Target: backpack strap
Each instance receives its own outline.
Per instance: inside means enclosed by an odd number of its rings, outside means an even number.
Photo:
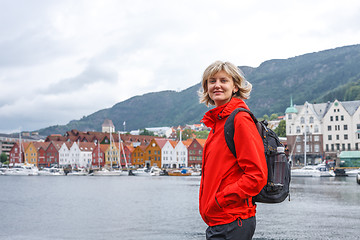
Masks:
[[[230,114],[225,123],[224,128],[225,140],[230,150],[235,157],[236,159],[236,153],[234,139],[233,140],[234,134],[234,119],[237,113],[241,112],[245,112],[249,113],[258,130],[259,130],[258,125],[258,121],[251,111],[247,110],[249,109],[241,108],[237,108]]]

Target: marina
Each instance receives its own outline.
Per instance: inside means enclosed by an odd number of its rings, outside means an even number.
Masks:
[[[41,176],[0,176],[1,189],[0,200],[1,206],[0,217],[5,220],[0,226],[0,239],[26,239],[30,240],[55,239],[84,239],[88,240],[103,239],[120,239],[129,240],[134,239],[159,240],[205,239],[205,233],[206,226],[198,213],[198,194],[200,183],[200,176],[173,177],[167,176],[137,177],[133,176],[107,177],[95,177],[89,176],[81,177],[69,176],[63,177]],[[257,213],[257,226],[254,239],[360,239],[358,228],[360,220],[358,215],[360,206],[360,185],[356,183],[356,177],[311,177],[307,178],[293,177],[291,184],[291,201],[286,200],[279,204],[258,204]]]

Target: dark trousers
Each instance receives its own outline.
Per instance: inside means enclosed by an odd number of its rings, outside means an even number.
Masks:
[[[252,239],[253,236],[255,231],[256,225],[256,220],[255,216],[244,220],[240,219],[240,218],[235,221],[228,224],[213,226],[208,227],[206,231],[206,239],[209,240],[248,240]]]

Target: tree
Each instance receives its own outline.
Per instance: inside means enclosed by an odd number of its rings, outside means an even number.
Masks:
[[[268,121],[269,119],[269,117],[266,113],[264,116],[263,114],[263,119]]]
[[[182,141],[186,140],[190,138],[192,138],[193,134],[192,130],[190,129],[185,129],[182,131],[182,135],[181,138],[182,136]],[[177,139],[180,139],[179,131],[177,131]]]
[[[276,114],[271,114],[270,119],[271,120],[276,120],[278,117],[278,115]]]
[[[150,136],[154,136],[154,133],[150,131],[149,131],[146,129],[142,129],[140,133],[138,134],[141,135]]]
[[[7,156],[3,151],[0,156],[0,161],[1,163],[5,163],[7,160]]]
[[[202,131],[198,131],[193,133],[196,135],[196,138],[203,139],[207,139],[208,135],[209,135],[209,131],[206,130]]]
[[[279,137],[286,137],[286,122],[285,120],[281,120],[278,126],[274,131]]]

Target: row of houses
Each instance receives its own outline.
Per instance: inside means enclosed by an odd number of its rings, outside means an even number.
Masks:
[[[39,167],[48,167],[56,165],[62,167],[71,165],[73,167],[91,167],[116,166],[127,167],[131,166],[136,167],[146,167],[157,166],[165,168],[176,168],[192,166],[197,168],[201,167],[202,159],[202,153],[205,139],[189,139],[185,141],[176,141],[169,139],[151,136],[131,135],[122,135],[114,133],[110,134],[101,132],[82,132],[75,130],[67,132],[64,136],[58,135],[51,135],[46,138],[45,142],[22,142],[20,147],[19,142],[15,143],[9,154],[9,161],[10,165],[24,162],[35,165]]]
[[[293,105],[291,100],[290,105],[286,110],[286,134],[288,147],[295,163],[300,163],[315,164],[325,160],[330,160],[341,159],[342,155],[346,155],[349,153],[356,154],[360,160],[360,101],[341,101],[335,100],[334,102],[318,103],[313,103],[305,102],[304,105]]]

